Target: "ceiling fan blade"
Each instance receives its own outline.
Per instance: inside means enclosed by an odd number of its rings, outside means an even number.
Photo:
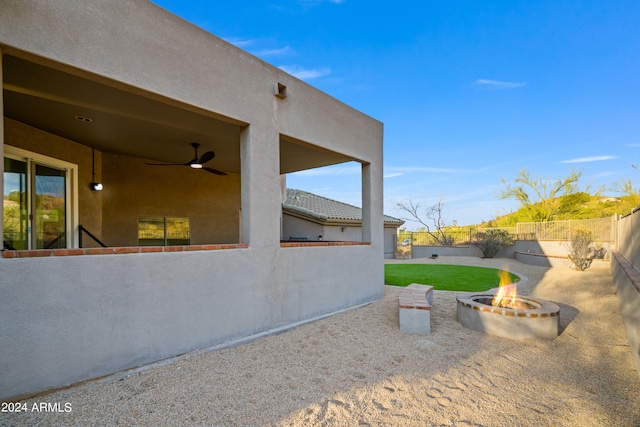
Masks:
[[[228,175],[226,172],[220,171],[219,170],[207,167],[203,167],[202,169],[211,173],[218,175],[224,176]]]
[[[199,163],[202,164],[203,164],[211,160],[215,157],[215,153],[212,151],[207,151],[209,152],[205,152],[200,158]]]
[[[207,162],[211,161],[215,156],[215,152],[211,151],[206,152],[198,159],[198,148],[201,144],[193,142],[191,144],[194,149],[195,157],[190,161],[186,163],[175,164],[163,163],[145,163],[146,165],[159,166],[189,166],[197,168]],[[227,173],[225,172],[210,168],[205,168],[201,168],[211,173],[219,175],[227,175]]]

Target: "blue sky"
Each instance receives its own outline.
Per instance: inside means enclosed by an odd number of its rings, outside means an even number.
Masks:
[[[491,219],[517,208],[517,202],[499,199],[503,178],[510,183],[525,166],[533,176],[555,178],[567,176],[572,170],[581,172],[580,188],[597,188],[626,178],[640,183],[640,173],[630,166],[640,160],[640,0],[412,1],[394,3],[371,0],[279,0],[231,2],[156,0],[157,4],[191,22],[303,80],[313,86],[384,123],[385,214],[405,218],[395,205],[412,199],[427,207],[443,200],[447,222],[465,225]],[[360,167],[348,164],[288,175],[288,186],[360,206]],[[418,224],[407,223],[410,230]]]

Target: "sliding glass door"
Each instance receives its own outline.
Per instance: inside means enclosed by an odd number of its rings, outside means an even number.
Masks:
[[[33,214],[32,227],[35,232],[33,237],[36,249],[66,248],[66,171],[34,163],[33,208]]]
[[[3,239],[5,249],[46,249],[70,247],[71,230],[70,211],[71,186],[69,182],[74,169],[55,159],[50,159],[31,153],[35,158],[12,155],[10,150],[4,160],[4,187],[3,198],[4,228]]]
[[[28,239],[29,234],[28,227],[27,175],[27,162],[4,157],[4,183],[3,202],[4,248],[21,250],[29,248]]]

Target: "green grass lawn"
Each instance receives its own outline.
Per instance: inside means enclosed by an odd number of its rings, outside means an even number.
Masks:
[[[465,292],[481,292],[499,286],[499,269],[478,267],[438,264],[385,264],[385,284],[404,287],[414,283],[432,285],[437,290],[443,290]],[[519,276],[509,273],[512,283],[520,280]]]

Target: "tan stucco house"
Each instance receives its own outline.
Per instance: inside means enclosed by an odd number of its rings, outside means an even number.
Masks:
[[[374,300],[383,296],[382,124],[236,47],[145,0],[0,0],[0,79],[3,89],[0,104],[0,150],[4,160],[0,183],[3,188],[2,232],[4,245],[0,259],[0,399],[36,393],[252,336]],[[337,246],[329,242],[289,242],[283,241],[281,183],[287,173],[348,161],[362,164],[362,220],[359,232]]]
[[[362,209],[356,206],[321,196],[302,190],[287,188],[283,205],[283,240],[306,242],[311,241],[334,241],[338,242],[359,240],[362,232]],[[397,229],[404,224],[403,220],[384,214],[383,218],[384,234],[384,252],[385,258],[393,258],[395,254]]]

